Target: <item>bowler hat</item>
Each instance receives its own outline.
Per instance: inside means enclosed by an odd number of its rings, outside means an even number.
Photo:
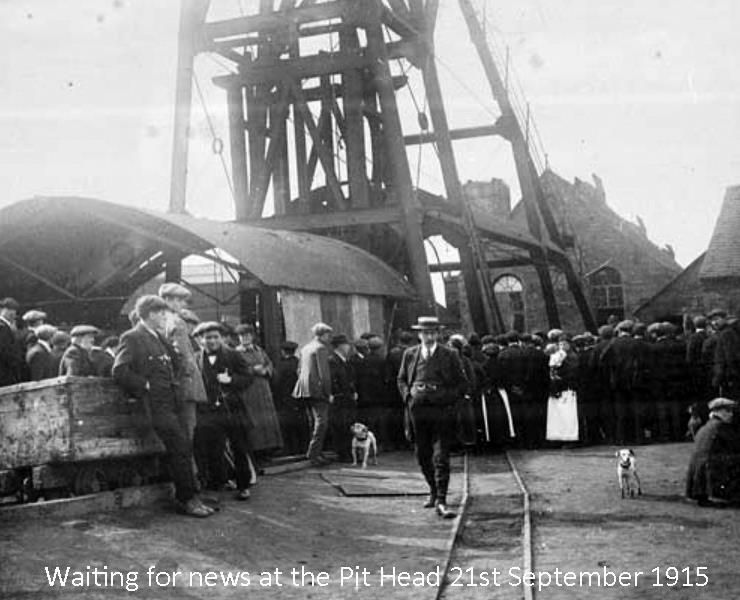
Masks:
[[[344,334],[335,334],[331,340],[331,344],[335,347],[345,344],[350,344],[349,338]]]
[[[293,341],[286,341],[281,345],[281,349],[284,351],[293,353],[294,352],[295,352],[298,347],[297,343]]]
[[[176,283],[165,283],[159,287],[158,294],[161,298],[166,298],[170,297],[175,298],[190,298],[192,294],[187,288],[180,284]]]
[[[411,329],[425,331],[433,330],[436,331],[442,329],[443,325],[441,324],[436,316],[419,316],[416,324],[411,326]]]

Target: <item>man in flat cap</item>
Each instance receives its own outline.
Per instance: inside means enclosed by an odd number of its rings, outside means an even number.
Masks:
[[[65,331],[57,330],[52,337],[50,341],[51,347],[51,368],[54,376],[58,376],[61,360],[66,350],[71,345],[71,339],[69,333]]]
[[[32,309],[23,314],[21,318],[23,325],[23,329],[20,333],[21,340],[24,348],[28,349],[36,342],[36,332],[37,328],[46,323],[48,316],[46,313],[37,309]]]
[[[321,455],[328,427],[329,408],[333,400],[331,384],[331,374],[329,366],[330,347],[333,331],[329,325],[319,322],[312,326],[311,331],[313,339],[300,350],[298,377],[293,393],[293,397],[303,399],[309,407],[313,421],[313,431],[306,455],[317,467],[329,462]]]
[[[52,355],[51,339],[57,331],[55,327],[50,325],[44,324],[36,328],[36,342],[31,346],[26,354],[26,359],[29,369],[31,381],[39,381],[58,376],[58,367],[53,360]]]
[[[434,508],[441,518],[453,518],[456,514],[446,506],[450,472],[449,450],[456,438],[457,411],[456,406],[467,384],[461,361],[456,352],[438,342],[441,325],[436,317],[419,317],[416,325],[411,327],[419,332],[420,344],[405,350],[397,379],[398,390],[410,413],[417,459],[430,490],[430,495],[423,507]]]
[[[12,298],[2,298],[0,302],[0,386],[12,385],[26,380],[27,370],[25,360],[25,350],[18,341],[16,321],[19,305],[17,301]]]
[[[657,339],[651,348],[652,352],[652,363],[654,371],[653,382],[656,400],[657,425],[659,437],[664,441],[681,441],[685,433],[685,417],[690,399],[687,403],[687,393],[690,383],[688,366],[686,362],[686,348],[684,343],[676,337],[677,327],[669,322],[662,322],[657,331]]]
[[[705,507],[720,506],[730,501],[737,502],[740,498],[740,451],[737,431],[732,425],[737,402],[726,398],[717,398],[708,403],[709,419],[698,431],[695,437],[693,450],[687,474],[686,493],[688,498],[696,500],[699,506]]]
[[[196,402],[206,403],[206,392],[201,371],[198,366],[190,335],[191,330],[183,317],[183,311],[187,309],[187,303],[191,296],[191,292],[182,285],[175,283],[165,283],[159,287],[159,296],[166,302],[168,307],[164,330],[165,337],[178,354],[180,364],[178,388],[180,394],[179,411],[181,421],[192,444],[196,423]]]
[[[144,295],[137,300],[135,309],[138,316],[138,324],[122,335],[113,367],[113,379],[131,396],[141,399],[148,405],[153,428],[163,443],[168,453],[171,474],[174,481],[176,498],[182,511],[189,516],[207,517],[213,514],[213,509],[207,507],[197,498],[193,464],[192,448],[179,418],[179,400],[177,388],[178,376],[178,355],[162,334],[166,323],[168,306],[164,300],[155,295]]]
[[[615,327],[616,335],[611,344],[601,353],[601,369],[606,375],[614,405],[614,412],[615,420],[614,425],[615,443],[622,444],[641,441],[643,424],[640,418],[640,412],[637,405],[639,399],[635,389],[635,383],[643,367],[639,362],[645,356],[639,356],[638,343],[632,336],[634,325],[633,320],[623,320]]]
[[[331,342],[333,352],[328,359],[330,370],[333,401],[331,406],[329,419],[331,432],[331,438],[340,462],[351,462],[351,442],[352,436],[350,428],[356,419],[358,398],[355,369],[349,360],[352,345],[347,336],[343,334],[333,335]]]
[[[71,344],[67,349],[62,357],[59,369],[59,376],[68,376],[88,377],[97,375],[96,369],[91,357],[91,352],[94,345],[95,338],[99,331],[96,327],[89,325],[78,325],[73,327],[70,333],[71,339]]]
[[[222,325],[216,322],[206,322],[197,326],[194,333],[203,339],[204,349],[197,357],[205,386],[207,402],[199,404],[195,439],[196,455],[198,459],[199,473],[209,490],[220,491],[228,481],[224,461],[224,453],[228,442],[233,454],[237,488],[236,499],[247,500],[250,496],[249,488],[256,479],[248,436],[250,422],[245,405],[244,393],[252,382],[248,364],[240,352],[225,344]]]

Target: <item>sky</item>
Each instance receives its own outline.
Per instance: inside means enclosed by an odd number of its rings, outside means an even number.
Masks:
[[[640,215],[655,243],[672,245],[684,266],[706,249],[726,187],[740,183],[740,38],[736,31],[740,8],[735,0],[639,0],[555,0],[477,1],[487,20],[487,31],[502,57],[508,47],[511,78],[523,92],[552,169],[564,177],[590,180],[592,172],[602,178],[610,206],[630,220]],[[0,207],[34,195],[56,194],[90,196],[119,203],[165,210],[168,205],[179,2],[169,0],[0,0]],[[213,154],[207,113],[218,136],[226,141],[225,93],[211,83],[211,77],[226,72],[224,60],[202,55],[196,63],[196,76],[205,100],[193,104],[188,187],[188,209],[197,216],[232,218],[233,205],[219,157]],[[498,114],[454,0],[442,0],[436,36],[438,66],[451,127],[490,124]],[[508,148],[502,140],[490,138],[455,144],[461,180],[504,178],[517,198],[518,188]],[[409,149],[412,174],[422,187],[442,193],[441,179],[432,149]],[[252,0],[213,0],[211,19],[251,11]],[[402,90],[398,95],[406,134],[419,132],[410,92]],[[411,88],[422,107],[425,99],[417,76],[412,71]]]

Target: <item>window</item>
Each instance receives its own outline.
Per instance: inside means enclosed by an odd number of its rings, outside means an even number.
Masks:
[[[494,292],[505,326],[511,329],[521,332],[525,331],[525,316],[524,289],[521,280],[512,275],[505,275],[498,278],[494,284]]]
[[[591,290],[591,297],[597,320],[600,323],[605,323],[611,315],[615,315],[620,320],[624,318],[624,295],[621,274],[616,269],[609,267],[603,267],[589,277],[589,281]]]

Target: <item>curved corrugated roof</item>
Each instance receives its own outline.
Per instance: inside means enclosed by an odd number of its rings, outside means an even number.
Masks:
[[[267,229],[230,222],[220,222],[184,215],[166,214],[159,217],[186,229],[229,253],[265,285],[315,291],[398,297],[409,297],[414,294],[412,288],[389,266],[373,255],[355,246],[330,238],[308,233]]]
[[[372,255],[352,245],[316,235],[271,230],[234,223],[224,223],[190,216],[159,213],[88,198],[72,197],[35,197],[0,209],[0,295],[12,295],[27,302],[66,300],[88,300],[126,296],[134,292],[138,286],[162,270],[166,253],[181,256],[204,253],[219,247],[239,262],[241,268],[268,286],[314,291],[407,298],[413,296],[413,290],[394,270]]]
[[[740,277],[740,230],[740,185],[727,188],[725,196],[705,257],[700,273],[700,279],[715,279],[732,277],[736,278]]]

